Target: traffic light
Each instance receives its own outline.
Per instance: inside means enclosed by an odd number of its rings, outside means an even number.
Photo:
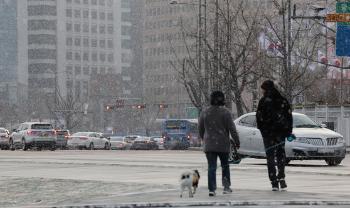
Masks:
[[[159,104],[159,108],[162,109],[168,108],[168,105],[166,104]]]
[[[114,106],[112,105],[106,105],[105,107],[106,111],[110,111],[114,109]]]
[[[146,108],[146,105],[138,105],[137,107],[138,109],[142,109]]]

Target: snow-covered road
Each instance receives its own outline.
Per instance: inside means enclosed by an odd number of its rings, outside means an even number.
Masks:
[[[79,204],[84,203],[113,203],[143,201],[155,201],[178,200],[177,191],[179,175],[185,170],[197,169],[201,172],[200,191],[204,198],[207,193],[206,161],[203,153],[198,151],[61,151],[51,152],[47,151],[37,152],[33,151],[23,152],[0,151],[0,207]],[[328,167],[324,161],[313,161],[293,162],[287,168],[287,180],[289,184],[289,190],[288,195],[283,195],[281,199],[291,198],[302,199],[311,198],[315,199],[320,198],[324,200],[350,200],[350,159],[346,159],[340,167]],[[270,186],[264,160],[246,159],[241,165],[232,165],[231,169],[233,188],[241,200],[256,199],[265,200],[270,198]]]

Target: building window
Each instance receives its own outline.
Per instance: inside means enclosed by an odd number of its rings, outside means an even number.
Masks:
[[[81,38],[75,38],[74,43],[75,46],[81,46]]]
[[[83,74],[85,75],[89,75],[90,74],[89,67],[87,66],[85,67],[83,67]]]
[[[77,4],[80,4],[80,0],[75,0],[76,5]]]
[[[73,41],[71,37],[67,37],[66,40],[66,45],[68,46],[72,46],[73,45]]]
[[[100,74],[105,74],[105,67],[100,67]]]
[[[80,75],[81,73],[81,66],[75,66],[75,75]]]
[[[97,74],[97,72],[98,68],[96,67],[91,67],[91,73],[93,74]]]
[[[113,21],[113,13],[108,13],[107,15],[107,19],[111,21]]]
[[[105,25],[100,25],[99,28],[99,33],[101,34],[105,34],[106,30],[106,29]],[[110,34],[111,34],[111,33],[110,32]]]
[[[84,33],[88,33],[89,31],[89,24],[85,23],[83,25],[83,31]]]
[[[81,16],[81,11],[79,10],[75,10],[74,13],[74,17],[76,18],[80,18]]]
[[[66,9],[66,17],[72,17],[72,9]]]
[[[79,24],[74,24],[74,31],[77,32],[81,32],[81,25]]]
[[[98,60],[97,56],[98,58],[98,56],[96,52],[93,52],[92,55],[91,59],[92,57],[92,61],[93,61],[97,62]]]
[[[91,32],[95,34],[96,32],[97,34],[97,25],[92,25],[91,28]]]
[[[71,4],[72,2],[72,0],[66,0],[67,5],[68,4]]]
[[[91,14],[92,19],[97,19],[97,11],[92,11]]]
[[[97,5],[97,0],[91,0],[91,4],[93,5]]]
[[[108,27],[108,34],[113,34],[113,27],[114,26],[110,25]]]
[[[101,40],[99,41],[100,47],[101,48],[105,48],[106,44],[106,41],[105,40]]]
[[[89,59],[89,53],[88,52],[84,52],[83,55],[83,59],[84,61],[88,61]]]
[[[107,43],[107,47],[111,49],[114,47],[113,40],[108,40]]]
[[[100,53],[100,61],[105,62],[106,61],[106,57],[105,53]]]
[[[100,20],[105,20],[106,18],[106,16],[104,12],[100,12],[99,15]]]
[[[83,46],[85,47],[89,47],[89,38],[84,38],[83,41]]]
[[[69,52],[66,53],[66,59],[68,60],[72,60],[72,58],[73,54],[72,56],[73,53],[69,51]]]
[[[66,23],[66,30],[67,32],[71,32],[72,30],[72,24],[70,23]]]
[[[66,66],[66,74],[69,75],[73,75],[73,67],[71,66]]]
[[[89,18],[89,11],[88,10],[84,10],[83,13],[83,18]]]
[[[77,61],[81,61],[81,56],[80,52],[75,52],[75,60]]]
[[[99,5],[101,6],[105,6],[105,0],[99,0]]]
[[[128,0],[122,0],[121,3],[121,7],[124,8],[130,8],[130,1]]]
[[[113,6],[113,0],[107,0],[107,6],[109,6],[109,7]]]
[[[97,47],[97,39],[92,39],[91,42],[91,46],[93,47]]]
[[[89,4],[89,0],[84,0],[83,3],[85,4]]]
[[[108,54],[108,62],[113,63],[114,61],[114,56],[111,52],[111,54]]]

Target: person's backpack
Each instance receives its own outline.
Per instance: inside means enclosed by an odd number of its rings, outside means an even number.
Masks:
[[[276,118],[274,122],[275,124],[275,126],[278,131],[278,132],[282,133],[282,135],[286,137],[290,135],[292,132],[293,119],[292,118],[292,110],[290,105],[287,99],[283,98],[280,99],[279,98],[276,104]]]

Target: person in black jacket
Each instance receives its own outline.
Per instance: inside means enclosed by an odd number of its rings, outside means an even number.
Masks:
[[[263,96],[259,102],[257,113],[256,115],[258,128],[261,132],[263,139],[266,153],[268,170],[269,178],[271,182],[273,191],[277,191],[280,189],[285,190],[287,186],[285,179],[285,166],[286,162],[285,147],[285,138],[292,134],[292,124],[293,126],[292,111],[290,105],[287,99],[283,97],[275,87],[273,81],[268,80],[262,83]],[[277,161],[278,174],[276,174],[276,166],[275,161]]]

